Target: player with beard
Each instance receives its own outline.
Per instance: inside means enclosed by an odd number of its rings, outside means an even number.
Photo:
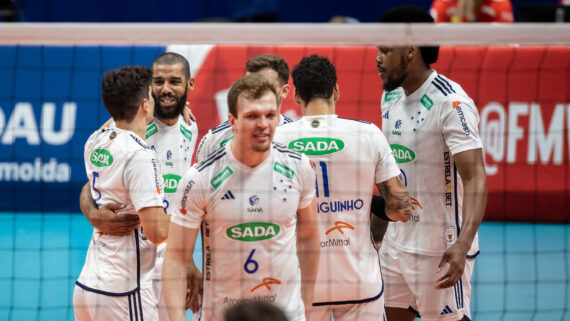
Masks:
[[[484,215],[487,192],[481,140],[478,131],[479,116],[475,104],[458,84],[429,67],[437,61],[439,47],[391,47],[379,45],[376,59],[379,75],[383,82],[384,92],[382,99],[382,128],[405,177],[414,210],[409,223],[391,222],[384,237],[381,249],[382,274],[385,285],[385,301],[388,320],[396,321],[411,321],[416,317],[412,311],[417,311],[423,320],[471,320],[469,305],[471,290],[470,281],[478,248],[477,231]],[[413,6],[405,6],[388,10],[378,18],[381,23],[433,23],[433,18],[421,8]]]
[[[190,166],[198,135],[198,129],[195,121],[190,126],[184,121],[181,114],[185,107],[187,96],[194,88],[194,79],[191,77],[189,63],[184,57],[176,53],[168,52],[157,57],[154,61],[152,67],[152,93],[155,103],[154,121],[147,127],[146,136],[146,143],[156,151],[161,165],[164,182],[164,198],[163,202],[164,212],[169,215],[171,214],[171,205],[180,178]],[[97,210],[89,196],[82,194],[81,207],[92,225],[101,229],[107,234],[119,235],[135,223],[126,219],[119,223],[113,212],[107,209]],[[161,293],[161,282],[162,264],[166,247],[166,241],[158,246],[155,269],[153,276],[153,286],[156,297],[159,301],[159,321],[169,320]],[[84,188],[84,192],[90,192]]]

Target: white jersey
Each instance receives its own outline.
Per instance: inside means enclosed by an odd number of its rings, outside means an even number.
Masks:
[[[196,158],[198,162],[202,161],[209,155],[216,150],[222,147],[233,138],[233,132],[228,120],[226,120],[217,126],[209,130],[206,135],[202,138],[197,149],[196,154]],[[294,121],[282,114],[281,113],[280,118],[279,126],[288,123],[292,122]]]
[[[171,221],[184,227],[196,229],[202,226],[203,248],[203,291],[201,310],[203,320],[222,320],[222,311],[230,305],[249,300],[260,300],[276,304],[284,309],[290,320],[304,320],[304,305],[301,297],[300,270],[296,247],[297,210],[307,207],[315,196],[315,175],[308,159],[303,155],[289,150],[282,145],[272,144],[269,157],[253,169],[236,160],[228,144],[196,165],[182,177]]]
[[[313,304],[318,305],[357,303],[367,302],[380,297],[383,290],[378,255],[370,234],[370,206],[375,184],[380,183],[399,175],[400,171],[392,155],[385,137],[377,126],[366,122],[339,118],[335,115],[323,115],[319,116],[306,116],[295,122],[279,127],[273,140],[282,143],[291,149],[309,155],[317,174],[317,191],[319,232],[321,251]]]
[[[384,240],[401,251],[429,255],[440,255],[455,242],[461,230],[463,186],[454,163],[453,155],[468,150],[483,148],[478,131],[479,116],[474,103],[458,84],[433,71],[423,85],[407,97],[401,87],[393,91],[385,93],[382,98],[383,132],[389,142],[396,160],[403,172],[414,210],[409,222],[405,223],[397,222],[390,223]],[[478,242],[476,236],[468,255],[475,255],[478,251]]]
[[[162,189],[160,165],[154,151],[139,137],[131,131],[115,128],[98,130],[91,135],[85,146],[84,155],[86,171],[92,187],[91,194],[98,206],[109,204],[121,204],[125,206],[117,215],[128,213],[135,214],[144,208],[162,206]],[[109,295],[127,295],[143,287],[152,287],[152,274],[154,266],[156,246],[143,235],[140,227],[127,236],[111,236],[102,233],[95,227],[86,257],[86,261],[76,284],[86,290]]]
[[[195,121],[190,126],[184,121],[182,116],[179,116],[177,123],[171,126],[165,124],[155,117],[154,122],[147,127],[146,138],[147,144],[156,151],[161,164],[164,186],[164,199],[163,204],[165,213],[170,215],[172,210],[170,206],[173,203],[177,186],[182,175],[191,167],[192,159],[198,136],[198,128]],[[156,267],[153,279],[161,279],[162,269],[162,265],[166,249],[166,242],[164,242],[157,247]]]

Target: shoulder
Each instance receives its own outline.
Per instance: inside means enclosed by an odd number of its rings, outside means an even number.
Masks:
[[[453,104],[454,102],[473,103],[473,102],[460,85],[452,80],[440,74],[433,78],[430,84],[430,87],[426,94],[420,98],[420,102],[426,107],[438,103],[440,105]]]
[[[281,118],[280,119],[280,125],[283,125],[294,122],[294,120],[290,118],[283,114],[280,114]]]
[[[272,142],[272,147],[275,153],[275,158],[278,159],[289,162],[297,162],[301,161],[303,155],[300,153],[289,149],[284,145],[280,143],[276,142]]]
[[[204,159],[203,160],[198,162],[194,167],[195,168],[197,172],[202,172],[207,169],[210,170],[216,167],[222,162],[222,159],[226,157],[226,149],[224,148],[219,148],[210,154]]]
[[[230,125],[228,120],[225,121],[213,128],[212,128],[207,132],[213,134],[217,134],[224,131],[229,130],[231,130],[231,126]]]

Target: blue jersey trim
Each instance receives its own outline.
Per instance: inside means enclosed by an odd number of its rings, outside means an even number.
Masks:
[[[129,320],[132,321],[133,321],[132,310],[131,295],[128,296],[129,313]]]
[[[224,130],[231,127],[229,123],[230,122],[226,120],[217,126],[211,129],[211,133],[214,134]]]
[[[281,115],[281,116],[283,120],[283,124],[285,124],[290,123],[295,121],[290,118],[282,114]]]
[[[274,142],[273,143],[273,148],[279,152],[283,153],[292,158],[299,160],[301,160],[302,156],[301,154],[295,151],[289,149],[285,146],[281,144]]]
[[[104,291],[92,288],[85,285],[84,285],[78,281],[74,283],[81,288],[87,291],[108,296],[117,297],[122,296],[126,296],[134,293],[140,289],[138,287],[130,291],[126,292],[119,293],[111,292]]]
[[[457,182],[457,169],[455,163],[454,164],[454,194],[455,202],[454,200],[455,206],[455,216],[457,232],[457,237],[459,237],[460,233],[459,215],[458,202]]]
[[[354,304],[358,304],[365,303],[377,300],[378,299],[382,296],[384,289],[384,283],[382,283],[382,288],[379,294],[373,297],[359,300],[336,301],[326,302],[317,302],[312,304],[312,306],[318,306],[335,305]]]
[[[219,159],[226,155],[225,148],[221,148],[211,154],[204,161],[199,163],[196,167],[196,169],[200,172],[211,165]]]
[[[419,311],[418,311],[411,306],[409,306],[408,309],[409,310],[414,313],[417,317],[417,318],[421,318],[420,313],[419,315]]]
[[[439,75],[435,78],[439,80],[440,80],[449,91],[453,93],[456,93],[452,86],[451,85],[446,78],[441,75]]]
[[[152,148],[151,148],[147,145],[140,141],[141,140],[132,134],[129,134],[133,140],[141,146],[146,149],[152,150]]]
[[[480,253],[479,249],[475,254],[471,255],[466,255],[466,258],[469,259],[475,259]]]
[[[432,81],[432,84],[445,96],[449,95],[439,86],[439,85],[434,82],[436,81]]]

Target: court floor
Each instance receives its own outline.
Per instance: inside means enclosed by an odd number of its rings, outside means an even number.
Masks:
[[[481,253],[476,261],[473,283],[472,304],[473,320],[482,321],[525,321],[570,320],[570,225],[564,225],[485,223],[481,226],[479,236]],[[72,297],[74,283],[80,272],[91,236],[92,228],[81,215],[76,214],[0,213],[0,260],[0,320],[35,320],[48,321],[73,320]],[[201,264],[202,256],[199,250],[194,254],[197,264]],[[202,249],[199,243],[197,249]]]

